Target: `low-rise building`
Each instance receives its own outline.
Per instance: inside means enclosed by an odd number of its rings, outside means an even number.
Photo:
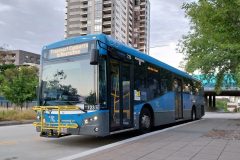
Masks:
[[[40,55],[38,54],[33,53],[21,50],[0,50],[0,65],[7,64],[21,65],[28,64],[40,64]]]

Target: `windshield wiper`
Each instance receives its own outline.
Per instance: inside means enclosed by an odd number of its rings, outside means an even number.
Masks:
[[[82,109],[80,106],[76,106],[80,108],[78,109],[82,111],[85,113],[87,113],[87,110]],[[70,105],[76,105],[74,103],[68,102]]]

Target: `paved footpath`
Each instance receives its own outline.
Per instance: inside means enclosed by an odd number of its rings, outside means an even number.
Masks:
[[[113,147],[94,153],[87,156],[77,158],[75,155],[75,159],[79,160],[240,160],[240,114],[225,114],[219,113],[217,114],[207,113],[206,117],[201,120],[176,128],[164,131],[164,132],[153,134],[149,136],[136,140],[131,141],[117,146]],[[74,159],[69,157],[65,159]]]

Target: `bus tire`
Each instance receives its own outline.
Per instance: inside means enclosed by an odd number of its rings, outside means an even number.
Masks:
[[[197,120],[196,115],[196,111],[195,107],[193,107],[191,113],[191,120],[193,121]]]
[[[139,121],[139,128],[141,133],[147,133],[151,131],[153,123],[152,120],[152,116],[150,110],[148,108],[144,107],[141,111]]]

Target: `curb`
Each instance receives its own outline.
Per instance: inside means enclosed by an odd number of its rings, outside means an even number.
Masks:
[[[0,127],[5,126],[18,125],[26,124],[30,124],[34,122],[34,120],[25,120],[23,121],[3,121],[1,122],[0,120]]]

